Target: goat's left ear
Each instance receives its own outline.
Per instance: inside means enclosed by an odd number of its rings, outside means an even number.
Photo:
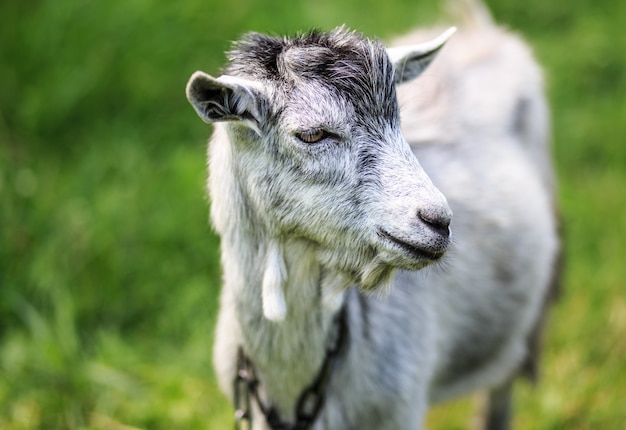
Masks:
[[[415,78],[423,72],[436,56],[436,55],[456,30],[456,27],[452,27],[434,39],[416,45],[388,48],[387,53],[395,68],[394,80],[397,85]]]
[[[217,79],[205,73],[197,71],[190,77],[186,89],[187,98],[200,117],[206,122],[249,120],[257,123],[260,122],[261,109],[265,99],[263,87],[254,81],[223,74]]]

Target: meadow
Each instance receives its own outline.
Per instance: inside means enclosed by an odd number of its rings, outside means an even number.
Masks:
[[[188,76],[197,69],[218,75],[231,40],[250,30],[277,34],[292,33],[313,27],[328,29],[344,24],[385,41],[418,25],[446,21],[441,5],[433,1],[385,0],[258,0],[159,2],[144,0],[81,1],[77,0],[0,1],[0,430],[61,429],[231,429],[232,409],[216,387],[211,361],[211,350],[220,280],[219,241],[210,228],[205,191],[205,143],[211,129],[198,119],[183,95]],[[566,260],[563,290],[551,316],[540,384],[521,383],[516,389],[516,429],[626,429],[626,87],[626,3],[615,0],[573,0],[568,2],[489,0],[489,6],[498,22],[525,36],[544,68],[553,115],[554,154],[558,171]],[[427,421],[431,429],[467,429],[474,422],[477,399],[466,399],[434,409]]]

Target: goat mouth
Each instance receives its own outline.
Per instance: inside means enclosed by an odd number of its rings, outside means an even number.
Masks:
[[[445,253],[445,249],[439,250],[427,249],[414,244],[409,243],[394,236],[383,229],[379,227],[378,232],[378,236],[407,252],[416,259],[434,261],[439,260]]]

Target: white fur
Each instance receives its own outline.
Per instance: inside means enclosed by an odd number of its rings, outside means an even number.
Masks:
[[[554,183],[548,148],[548,120],[540,73],[527,48],[519,39],[485,23],[469,31],[460,31],[421,77],[398,87],[403,132],[385,91],[389,82],[404,82],[396,67],[409,61],[416,48],[405,49],[406,56],[394,56],[395,69],[382,59],[375,43],[363,42],[342,28],[330,36],[335,45],[377,59],[370,63],[383,69],[355,70],[359,63],[346,61],[335,84],[302,78],[297,70],[326,57],[326,48],[304,49],[300,46],[275,60],[285,86],[264,77],[258,67],[241,63],[243,44],[232,54],[229,72],[243,76],[216,79],[204,74],[194,75],[188,86],[188,98],[205,121],[234,121],[217,124],[209,148],[209,186],[212,222],[221,237],[224,278],[216,336],[214,361],[220,385],[231,398],[237,349],[242,346],[258,371],[260,397],[278,410],[283,421],[293,422],[296,399],[316,376],[336,335],[335,316],[344,304],[349,335],[326,391],[326,403],[313,429],[421,429],[428,405],[479,390],[500,386],[513,377],[527,353],[527,339],[537,321],[551,277],[558,247],[554,209]],[[329,135],[316,144],[305,144],[297,138],[299,132],[321,128]],[[435,33],[410,34],[401,43],[412,46]],[[446,255],[435,264],[410,248]],[[362,84],[347,95],[338,87],[351,79]],[[254,429],[268,428],[257,408],[254,417]],[[452,215],[452,239],[444,234]],[[440,47],[441,38],[422,46]]]
[[[287,275],[283,256],[278,242],[274,240],[269,242],[266,257],[266,266],[262,284],[263,313],[266,318],[272,321],[280,322],[285,319],[287,312],[287,308],[283,288]]]

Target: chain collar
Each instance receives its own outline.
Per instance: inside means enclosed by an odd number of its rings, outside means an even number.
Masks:
[[[326,357],[318,374],[312,384],[303,391],[299,397],[295,409],[295,416],[296,420],[293,424],[283,421],[275,408],[264,404],[258,394],[259,381],[256,376],[254,367],[250,360],[245,354],[242,347],[238,348],[237,365],[237,371],[234,381],[235,419],[235,430],[252,429],[252,418],[251,399],[255,401],[264,415],[269,427],[273,430],[307,430],[312,426],[324,405],[326,390],[332,372],[345,339],[347,330],[346,317],[346,309],[345,304],[337,316],[338,332],[333,346],[327,350]]]

